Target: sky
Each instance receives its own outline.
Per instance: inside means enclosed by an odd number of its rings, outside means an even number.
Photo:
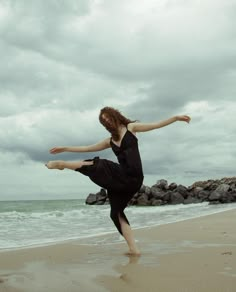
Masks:
[[[101,189],[80,173],[69,170],[48,170],[44,164],[49,160],[79,160],[96,156],[117,161],[111,149],[93,153],[67,153],[51,155],[48,150],[55,146],[70,146],[94,144],[110,136],[98,119],[100,109],[105,106],[111,106],[118,109],[127,117],[142,122],[157,122],[177,115],[186,114],[192,117],[191,123],[177,122],[157,130],[137,134],[145,177],[144,184],[150,186],[160,179],[167,179],[169,183],[174,182],[188,186],[195,181],[235,176],[236,154],[236,13],[236,0],[145,0],[46,0],[0,0],[0,53],[1,57],[0,78],[0,200],[13,200],[86,198],[89,193],[96,193]]]

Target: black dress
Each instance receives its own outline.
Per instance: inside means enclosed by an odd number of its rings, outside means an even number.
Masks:
[[[84,165],[76,170],[89,177],[94,183],[107,190],[108,196],[110,202],[111,210],[110,216],[121,235],[123,235],[121,229],[118,214],[125,219],[128,224],[130,223],[123,212],[129,202],[134,195],[140,188],[143,182],[143,173],[141,160],[138,147],[138,139],[134,134],[127,129],[127,130],[121,142],[120,147],[113,143],[112,138],[110,141],[111,148],[117,157],[119,163],[114,162],[106,159],[100,159],[98,156],[92,159],[88,159],[85,161],[94,161],[93,165]]]

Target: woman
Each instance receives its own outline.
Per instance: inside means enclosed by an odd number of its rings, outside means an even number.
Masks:
[[[176,116],[160,122],[152,123],[140,123],[136,121],[132,121],[123,116],[119,111],[111,107],[106,107],[100,110],[99,119],[102,125],[110,132],[111,136],[104,140],[96,144],[88,146],[68,147],[55,147],[50,150],[51,155],[66,151],[69,152],[87,152],[100,151],[111,147],[114,153],[117,157],[119,163],[97,157],[87,160],[74,162],[58,161],[50,161],[45,165],[50,169],[58,169],[62,170],[65,168],[77,171],[89,177],[95,183],[101,187],[106,189],[109,199],[111,207],[111,211],[110,216],[119,232],[125,239],[129,248],[128,255],[141,255],[136,245],[129,222],[124,213],[124,210],[132,197],[138,191],[142,185],[143,177],[142,165],[138,147],[138,140],[136,136],[136,132],[143,132],[152,130],[166,126],[177,121],[181,121],[190,122],[190,117],[185,115],[181,116]]]

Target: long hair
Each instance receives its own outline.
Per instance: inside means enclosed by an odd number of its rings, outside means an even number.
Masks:
[[[126,128],[128,124],[132,122],[136,122],[136,120],[134,121],[131,120],[122,115],[119,110],[115,109],[111,107],[105,107],[100,110],[99,119],[100,123],[110,132],[114,141],[118,141],[120,138],[119,132],[118,129],[120,125],[124,125]],[[109,122],[106,121],[103,117],[104,114],[109,120]]]

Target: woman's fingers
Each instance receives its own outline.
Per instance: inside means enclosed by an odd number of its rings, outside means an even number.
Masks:
[[[51,149],[50,148],[50,153],[53,154],[61,153],[61,152],[65,151],[65,148],[63,147],[55,147]]]
[[[186,115],[181,115],[183,116],[179,116],[178,119],[180,121],[184,121],[188,123],[190,122],[191,118],[190,117]]]
[[[59,148],[55,147],[51,149],[50,148],[50,153],[53,154],[54,154],[58,153],[58,149]]]
[[[188,122],[189,123],[191,119],[189,116],[185,115],[183,117],[182,115],[182,120]]]
[[[186,121],[189,123],[191,119],[189,116],[186,116]]]

